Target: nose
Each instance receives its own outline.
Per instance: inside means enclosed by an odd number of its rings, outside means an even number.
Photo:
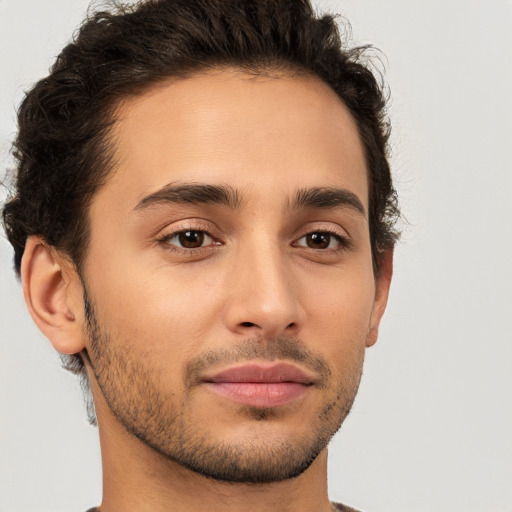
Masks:
[[[284,335],[289,336],[297,335],[304,323],[305,313],[300,301],[299,284],[294,278],[290,263],[287,258],[278,247],[259,248],[238,255],[230,274],[228,287],[229,291],[229,297],[226,304],[225,319],[228,329],[235,333],[247,336],[256,336],[269,339]]]

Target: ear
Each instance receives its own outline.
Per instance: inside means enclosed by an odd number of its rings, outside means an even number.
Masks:
[[[21,274],[24,296],[28,309],[33,319],[41,331],[50,341],[56,350],[64,354],[71,354],[78,353],[84,348],[82,326],[82,318],[83,314],[81,284],[78,276],[72,265],[53,247],[48,245],[38,236],[30,236],[27,241],[21,265]]]
[[[376,343],[378,336],[379,325],[386,308],[393,270],[393,250],[385,250],[381,256],[381,261],[378,273],[375,280],[376,284],[375,298],[370,321],[369,329],[366,341],[366,346],[370,347]]]

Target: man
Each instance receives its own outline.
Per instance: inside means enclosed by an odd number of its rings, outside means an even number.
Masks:
[[[102,449],[104,490],[101,512],[126,511],[264,510],[305,511],[352,510],[329,502],[326,483],[327,444],[349,412],[359,384],[365,349],[375,343],[389,290],[397,208],[386,155],[387,133],[382,93],[372,73],[360,63],[361,49],[343,49],[332,17],[316,18],[307,1],[156,0],[93,15],[82,27],[75,41],[64,49],[49,74],[28,93],[20,109],[15,155],[18,161],[16,191],[2,211],[7,235],[12,243],[28,309],[40,329],[63,356],[66,368],[78,373],[94,401],[89,403],[90,420],[98,423]]]

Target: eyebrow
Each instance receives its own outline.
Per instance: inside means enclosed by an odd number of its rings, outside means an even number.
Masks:
[[[327,187],[313,187],[315,188],[302,189],[298,190],[293,200],[289,205],[290,209],[314,208],[325,209],[329,209],[339,207],[350,207],[366,217],[365,209],[361,201],[356,194],[346,189]]]
[[[231,209],[238,209],[241,205],[241,200],[237,191],[231,187],[226,185],[192,184],[177,184],[171,183],[166,185],[157,191],[146,196],[135,206],[134,210],[142,210],[151,206],[170,203],[183,204],[208,204],[225,206]]]
[[[228,185],[219,185],[188,183],[182,184],[170,183],[141,199],[135,207],[134,211],[143,210],[152,206],[172,203],[177,204],[207,204],[225,206],[233,210],[240,209],[242,200],[237,190]],[[359,198],[352,192],[346,189],[327,187],[300,188],[296,193],[294,198],[287,205],[287,210],[295,210],[307,208],[328,209],[339,207],[349,207],[366,217],[366,212]]]

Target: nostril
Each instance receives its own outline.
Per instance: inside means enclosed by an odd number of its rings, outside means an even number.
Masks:
[[[244,327],[252,327],[256,325],[257,324],[255,324],[251,322],[243,322],[240,324]]]

